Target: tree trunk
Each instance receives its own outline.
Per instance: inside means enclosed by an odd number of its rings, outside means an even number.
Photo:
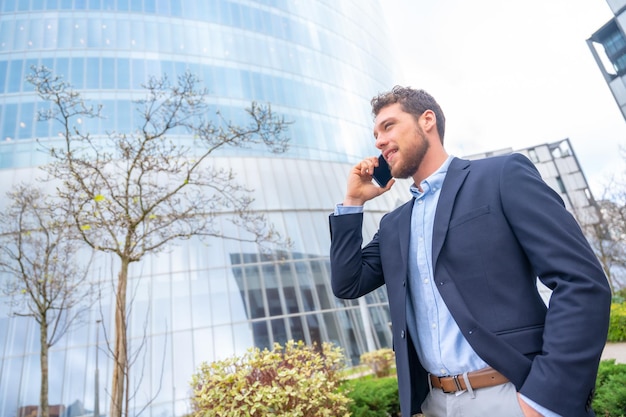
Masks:
[[[124,410],[125,399],[124,397],[125,389],[126,373],[128,365],[127,347],[127,330],[126,315],[127,293],[127,285],[129,262],[127,259],[122,259],[121,267],[118,278],[116,298],[115,321],[115,336],[113,357],[114,361],[111,396],[110,417],[122,417]]]
[[[40,357],[41,375],[40,398],[40,417],[49,417],[48,388],[48,351],[47,336],[48,328],[45,313],[42,316],[42,322],[40,325]]]

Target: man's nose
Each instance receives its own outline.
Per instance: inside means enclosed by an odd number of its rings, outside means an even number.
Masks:
[[[380,134],[376,137],[375,145],[377,149],[382,150],[384,147],[388,142],[388,141],[385,136],[386,135]]]

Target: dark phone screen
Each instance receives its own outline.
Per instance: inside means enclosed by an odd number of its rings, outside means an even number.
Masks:
[[[374,180],[378,183],[379,186],[384,187],[386,186],[388,182],[392,179],[392,176],[388,165],[386,161],[382,155],[378,156],[379,166],[374,168],[373,176]]]

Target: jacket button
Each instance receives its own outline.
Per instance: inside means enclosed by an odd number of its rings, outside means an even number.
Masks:
[[[405,332],[403,329],[400,334],[401,338],[403,338],[404,340],[405,336]]]

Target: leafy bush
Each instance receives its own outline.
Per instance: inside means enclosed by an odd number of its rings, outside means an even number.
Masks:
[[[377,417],[400,416],[400,408],[397,381],[396,377],[374,378],[371,376],[345,381],[342,385],[342,389],[346,391],[348,396],[353,402],[348,406],[352,417]]]
[[[626,341],[626,303],[612,303],[610,316],[609,329],[607,340],[610,342],[615,342]]]
[[[395,355],[392,349],[384,348],[374,351],[365,353],[360,356],[360,362],[369,366],[377,377],[389,376],[395,360]]]
[[[339,391],[340,372],[345,366],[345,360],[341,349],[325,342],[320,350],[317,345],[308,346],[301,342],[288,341],[283,348],[280,344],[275,344],[272,350],[255,348],[249,349],[245,355],[211,363],[202,363],[197,373],[193,375],[191,385],[193,389],[192,401],[193,417],[237,417],[241,416],[322,417],[349,416],[347,405],[350,400],[344,393]]]
[[[596,394],[592,406],[598,417],[624,417],[626,414],[626,364],[616,364],[614,359],[601,361],[596,382]]]

